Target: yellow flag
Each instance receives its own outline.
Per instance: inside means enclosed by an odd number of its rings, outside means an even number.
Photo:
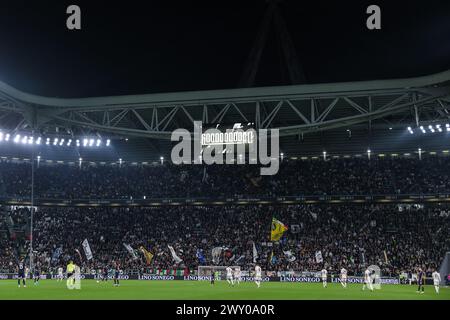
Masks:
[[[151,262],[153,257],[153,254],[148,251],[142,246],[141,245],[140,249],[143,254],[144,254],[146,261],[147,265],[150,265]]]
[[[280,221],[274,218],[273,217],[272,222],[271,237],[271,241],[278,241],[283,236],[284,232],[288,230],[288,227],[286,226]]]

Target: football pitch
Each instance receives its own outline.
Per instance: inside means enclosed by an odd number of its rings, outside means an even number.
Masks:
[[[217,282],[213,287],[208,282],[200,281],[150,281],[128,280],[121,281],[120,287],[114,287],[112,281],[98,283],[94,280],[81,280],[81,290],[68,290],[65,281],[61,282],[54,280],[42,280],[36,287],[30,280],[26,288],[17,286],[17,281],[11,280],[1,280],[0,285],[0,300],[14,300],[18,299],[35,300],[164,300],[282,300],[328,300],[332,299],[343,300],[450,300],[450,288],[441,287],[440,294],[436,294],[432,286],[426,286],[424,294],[417,294],[415,285],[383,285],[380,290],[371,292],[367,290],[363,291],[361,284],[349,284],[345,290],[339,283],[329,283],[327,288],[323,288],[321,283],[294,283],[272,282],[262,283],[261,287],[257,288],[254,282],[247,282],[231,287],[224,281]]]

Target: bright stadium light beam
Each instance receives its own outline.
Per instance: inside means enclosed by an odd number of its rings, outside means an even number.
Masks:
[[[38,145],[42,144],[41,143],[41,137],[38,137],[35,143]]]
[[[62,146],[65,140],[64,139],[60,139],[62,140],[60,141],[59,146]]]
[[[88,143],[88,139],[84,138],[86,139],[83,139],[83,147],[86,147]]]
[[[89,147],[92,147],[94,143],[94,139],[90,139],[89,142]]]
[[[58,138],[55,138],[53,142],[53,145],[56,146],[58,142]]]
[[[33,144],[34,142],[34,137],[32,136],[30,136],[28,140],[28,144]]]
[[[19,133],[18,135],[15,136],[13,141],[15,142],[13,143],[18,143],[19,142],[21,137]]]
[[[23,143],[21,144],[26,144],[28,140],[28,137],[26,136],[24,136],[21,141]]]
[[[101,143],[101,140],[99,139],[97,139],[96,143],[96,147],[99,147]]]
[[[10,137],[10,135],[8,132],[5,137],[5,141],[9,141]]]
[[[68,146],[70,146],[72,142],[72,139],[69,139],[67,145]]]
[[[110,146],[110,141],[111,143],[110,139],[107,139],[106,144],[106,146]]]

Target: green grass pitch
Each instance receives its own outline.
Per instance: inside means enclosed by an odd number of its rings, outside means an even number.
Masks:
[[[19,299],[92,300],[126,299],[137,300],[147,299],[160,300],[168,299],[179,300],[194,300],[198,299],[213,300],[269,300],[284,299],[288,300],[299,299],[312,299],[316,300],[327,299],[352,300],[390,300],[399,299],[408,300],[412,299],[423,300],[450,300],[450,288],[441,287],[440,294],[436,294],[432,286],[426,286],[424,294],[417,294],[415,285],[383,285],[380,290],[368,291],[362,291],[362,286],[358,284],[350,284],[346,290],[338,283],[329,283],[327,288],[323,288],[321,283],[285,283],[279,282],[263,283],[259,289],[253,282],[242,283],[231,288],[226,281],[221,281],[212,286],[208,282],[200,281],[153,281],[123,280],[120,287],[114,287],[112,281],[98,283],[94,280],[81,280],[81,290],[67,290],[65,281],[61,282],[54,280],[41,280],[39,285],[35,286],[32,281],[28,281],[27,287],[18,288],[16,280],[1,280],[0,285],[0,300]]]

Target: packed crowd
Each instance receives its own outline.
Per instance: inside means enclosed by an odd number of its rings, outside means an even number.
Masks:
[[[348,268],[350,274],[360,275],[366,266],[373,264],[379,265],[384,275],[398,275],[403,272],[411,272],[414,268],[421,267],[426,269],[439,267],[446,251],[450,250],[450,207],[443,205],[412,205],[374,204],[370,205],[302,205],[280,206],[181,206],[138,208],[106,208],[102,207],[82,208],[62,208],[40,207],[35,214],[34,243],[35,261],[43,271],[54,271],[72,258],[82,265],[84,271],[95,270],[119,262],[125,272],[145,272],[149,268],[169,269],[174,268],[196,270],[199,265],[239,265],[244,271],[254,267],[254,259],[266,271],[317,271],[325,267],[335,273],[342,267]],[[8,237],[0,237],[0,272],[14,271],[18,259],[15,240]],[[290,228],[279,241],[270,242],[271,218],[275,217]],[[88,239],[94,258],[87,260],[81,244],[84,239]],[[139,249],[142,245],[155,256],[148,265]],[[183,261],[177,263],[169,250],[168,245],[173,247],[176,254]],[[136,259],[127,250],[123,244],[129,244],[136,252]],[[220,254],[214,258],[211,250],[221,247]],[[319,250],[324,261],[318,261],[316,255]],[[21,215],[30,216],[22,208]],[[2,215],[15,215],[14,211]],[[253,250],[253,242],[256,249],[256,257]],[[9,229],[1,224],[0,229]],[[25,246],[30,244],[25,238]]]
[[[122,166],[82,164],[81,168],[77,165],[40,165],[35,174],[35,196],[45,198],[83,199],[87,198],[120,199],[133,199],[171,197],[224,197],[256,195],[269,197],[276,196],[327,195],[408,194],[450,193],[450,161],[445,157],[434,156],[421,160],[414,158],[376,158],[369,160],[365,158],[344,158],[336,159],[282,160],[277,176],[260,176],[258,165],[212,165],[208,166],[194,165],[128,165],[124,163]],[[29,196],[31,192],[31,165],[27,163],[14,163],[2,161],[0,165],[0,196]]]

